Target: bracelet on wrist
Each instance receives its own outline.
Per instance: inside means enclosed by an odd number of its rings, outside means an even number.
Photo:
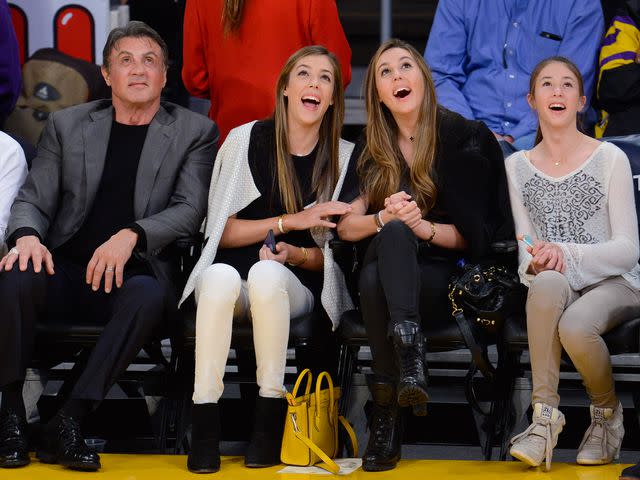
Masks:
[[[277,222],[278,229],[281,234],[285,234],[289,232],[285,228],[284,223],[284,219],[286,216],[286,214],[283,214],[279,216]]]
[[[380,232],[382,228],[383,228],[385,224],[382,218],[381,213],[382,215],[382,210],[381,210],[375,214],[374,215],[374,219],[376,224],[377,230],[377,232]]]
[[[433,241],[437,233],[435,225],[433,222],[427,220],[431,228],[431,233],[428,239],[426,239],[426,243],[429,244]]]
[[[300,266],[305,263],[308,259],[308,250],[304,247],[299,247],[302,252],[303,257],[300,261],[295,263],[293,262],[287,262],[290,266],[295,267]]]

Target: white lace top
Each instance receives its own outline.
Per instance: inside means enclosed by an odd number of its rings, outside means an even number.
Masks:
[[[624,152],[611,143],[603,142],[579,168],[564,176],[555,178],[544,173],[531,164],[523,151],[512,154],[506,161],[511,205],[517,234],[528,234],[533,238],[556,243],[562,248],[566,263],[565,274],[573,290],[580,290],[609,277],[622,275],[636,288],[640,289],[640,278],[638,226],[634,198],[632,177],[628,159]],[[523,243],[519,241],[520,279],[527,287],[533,278],[527,271],[532,258]]]

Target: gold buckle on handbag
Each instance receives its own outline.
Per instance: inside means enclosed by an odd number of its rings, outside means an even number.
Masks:
[[[291,413],[293,414],[290,414],[291,420],[293,424],[294,431],[296,432],[300,432],[300,430],[298,426],[296,420],[297,416],[295,413]]]

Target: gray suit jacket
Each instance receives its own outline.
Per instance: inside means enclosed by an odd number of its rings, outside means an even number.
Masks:
[[[217,126],[206,117],[169,103],[163,103],[150,124],[138,167],[134,195],[134,213],[136,222],[146,233],[146,251],[138,253],[148,260],[156,276],[174,294],[173,275],[168,246],[178,238],[192,235],[198,231],[206,212],[208,189],[219,136]],[[62,245],[79,230],[90,210],[98,189],[104,167],[114,111],[110,100],[100,100],[65,109],[51,114],[44,129],[31,170],[12,207],[7,232],[7,239],[20,228],[29,227],[36,230],[47,247],[52,250]]]

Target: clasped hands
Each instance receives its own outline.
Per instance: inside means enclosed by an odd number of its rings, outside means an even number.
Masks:
[[[533,256],[529,266],[529,272],[535,275],[546,270],[554,270],[561,273],[565,273],[566,268],[566,264],[563,251],[557,244],[540,240],[533,240],[533,247],[527,245],[525,250]],[[523,241],[524,235],[518,235],[518,240]]]
[[[422,213],[416,202],[412,200],[410,195],[403,191],[401,191],[391,195],[385,199],[384,204],[386,215],[385,223],[396,219],[401,221],[414,231],[419,227],[422,219]]]
[[[85,282],[90,285],[95,292],[99,289],[104,276],[104,291],[110,294],[115,276],[115,286],[120,288],[124,282],[123,275],[124,267],[131,256],[139,235],[130,229],[123,229],[116,233],[111,238],[96,249],[87,266]],[[16,261],[20,271],[26,271],[28,260],[32,261],[35,273],[39,273],[43,266],[49,275],[54,275],[54,263],[50,251],[42,244],[37,236],[30,235],[21,237],[16,242],[16,246],[0,260],[0,270],[11,271]]]

